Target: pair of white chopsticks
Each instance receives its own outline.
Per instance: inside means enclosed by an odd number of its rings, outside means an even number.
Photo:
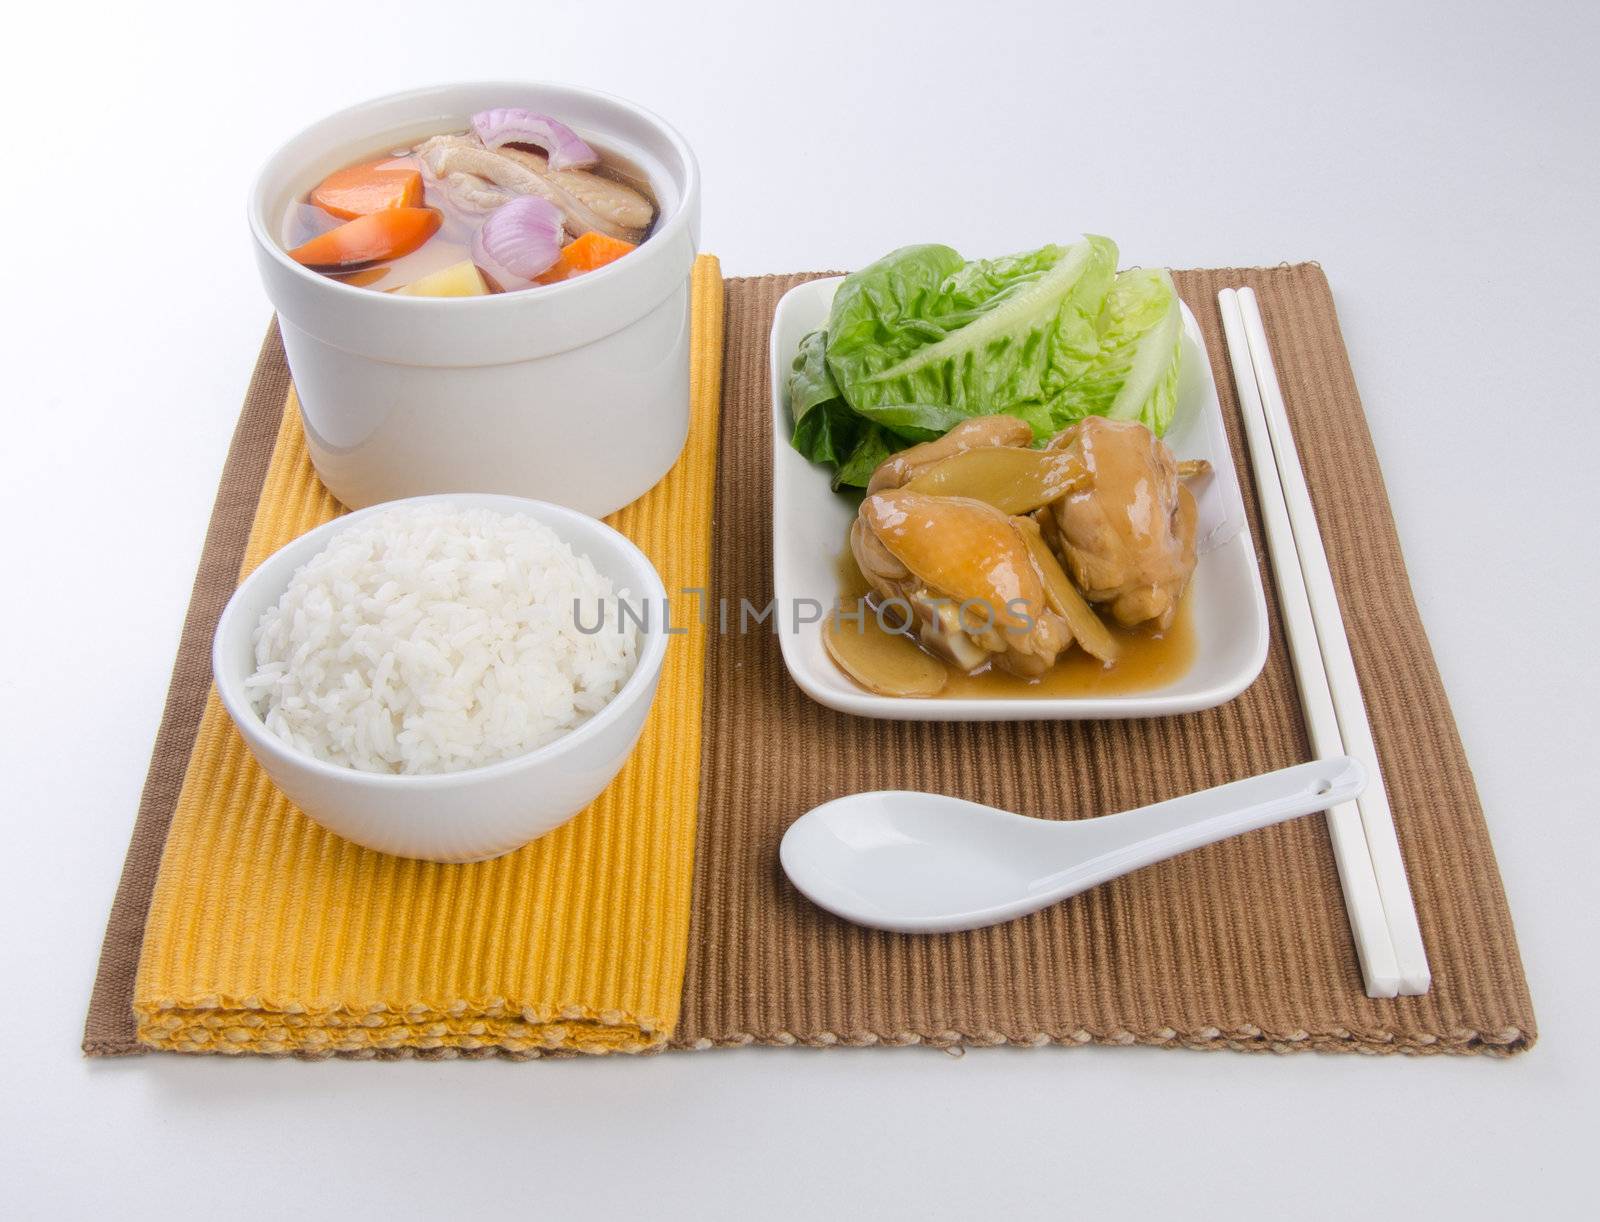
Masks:
[[[1422,994],[1430,987],[1431,975],[1365,707],[1327,560],[1254,291],[1247,288],[1220,290],[1218,297],[1286,633],[1314,753],[1320,758],[1348,753],[1363,764],[1370,782],[1357,801],[1341,803],[1327,812],[1329,829],[1367,994],[1376,998]]]

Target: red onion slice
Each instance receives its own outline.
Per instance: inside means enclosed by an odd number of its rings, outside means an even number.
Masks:
[[[547,151],[549,169],[554,170],[586,168],[598,164],[599,156],[573,130],[552,117],[534,113],[522,108],[508,107],[488,110],[472,115],[471,126],[485,146],[492,149],[508,143],[529,143]]]
[[[531,281],[552,266],[560,256],[563,240],[563,219],[560,210],[545,199],[535,196],[520,196],[502,205],[489,214],[473,239],[472,250],[474,262],[492,274],[504,289],[517,281]]]

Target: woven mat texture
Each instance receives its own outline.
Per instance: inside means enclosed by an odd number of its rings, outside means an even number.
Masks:
[[[960,935],[914,938],[857,929],[811,907],[783,880],[775,855],[783,829],[809,806],[854,789],[903,787],[946,791],[1046,817],[1080,817],[1134,806],[1303,760],[1310,754],[1263,556],[1273,622],[1271,654],[1261,678],[1239,699],[1207,713],[1151,721],[966,725],[866,722],[814,705],[787,678],[775,638],[758,632],[708,640],[694,883],[680,1012],[669,1046],[1113,1043],[1287,1051],[1302,1049],[1513,1054],[1532,1045],[1536,1028],[1510,917],[1475,788],[1407,581],[1402,555],[1325,277],[1316,265],[1176,272],[1177,286],[1204,330],[1259,550],[1261,540],[1214,295],[1221,286],[1251,284],[1259,294],[1362,677],[1435,977],[1429,995],[1384,1002],[1364,997],[1324,824],[1311,818],[1263,830],[1160,864],[1007,926]],[[240,568],[288,385],[275,330],[263,349],[223,476],[84,1036],[90,1055],[136,1053],[132,986],[156,873],[206,699],[210,634]],[[778,298],[809,274],[726,280],[712,597],[766,599],[771,589],[770,437],[767,335]]]
[[[578,818],[516,852],[468,866],[418,862],[360,848],[308,820],[265,778],[211,689],[208,668],[179,664],[177,701],[186,711],[198,695],[205,706],[164,836],[130,997],[137,1044],[164,1051],[373,1056],[636,1052],[662,1047],[676,1021],[684,969],[698,791],[706,628],[690,622],[668,647],[655,700],[638,745],[615,781]],[[648,494],[606,519],[650,556],[668,589],[705,587],[710,554],[721,354],[722,280],[715,258],[705,256],[693,273],[690,436],[674,468]],[[207,565],[208,579],[227,589],[285,543],[344,513],[312,468],[293,391],[278,406],[275,444],[262,483],[244,499],[256,507],[244,554],[233,572]]]
[[[1044,817],[1085,816],[1130,808],[1311,758],[1264,556],[1273,620],[1270,658],[1262,675],[1242,697],[1206,713],[1157,720],[972,724],[876,722],[835,713],[812,702],[787,678],[775,637],[759,633],[714,636],[708,662],[704,775],[688,972],[678,1043],[697,1048],[741,1044],[1142,1044],[1214,1048],[1507,1053],[1530,1045],[1535,1023],[1507,906],[1469,767],[1409,588],[1403,557],[1325,276],[1316,264],[1176,272],[1176,284],[1203,328],[1259,551],[1262,542],[1215,295],[1222,286],[1250,284],[1259,295],[1365,691],[1435,977],[1427,996],[1383,1001],[1365,997],[1324,821],[1308,818],[1251,833],[1140,871],[1017,922],[960,935],[904,936],[856,928],[808,904],[778,869],[777,846],[786,826],[812,805],[855,790],[908,788],[945,792]],[[808,275],[729,281],[714,589],[721,598],[764,597],[771,587],[770,411],[767,339],[777,299]]]

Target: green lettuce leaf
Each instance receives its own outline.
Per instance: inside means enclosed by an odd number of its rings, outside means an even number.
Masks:
[[[817,404],[796,422],[791,437],[791,444],[813,462],[841,465],[852,452],[863,431],[865,421],[851,411],[841,398]]]
[[[1060,426],[1093,413],[1115,419],[1139,420],[1159,436],[1168,428],[1175,408],[1180,361],[1182,322],[1179,301],[1168,272],[1163,269],[1141,269],[1118,274],[1095,321],[1097,351],[1093,360],[1061,390],[1050,406]]]
[[[788,387],[789,406],[797,424],[814,408],[829,401],[841,398],[839,389],[828,367],[826,359],[826,332],[819,330],[806,335],[792,364]]]
[[[1181,332],[1180,306],[1169,275],[1160,269],[1116,273],[1117,247],[1107,237],[1088,236],[1076,243],[969,262],[945,245],[905,246],[845,279],[836,292],[827,328],[804,337],[786,387],[794,424],[791,443],[809,459],[835,467],[835,486],[865,486],[876,464],[900,448],[936,438],[971,416],[1002,413],[1017,416],[1042,439],[1089,413],[1141,421],[1159,435],[1169,426],[1176,403]]]
[[[862,433],[850,454],[840,466],[831,483],[835,491],[847,486],[865,488],[875,470],[898,446],[891,447],[890,441],[877,425],[869,425]]]
[[[904,247],[846,279],[835,298],[827,331],[826,362],[844,399],[859,413],[877,407],[912,404],[944,404],[965,416],[1006,412],[1048,426],[1048,404],[1092,362],[1096,354],[1095,319],[1115,275],[1117,248],[1108,238],[1090,237],[1068,247],[1048,246],[1032,252],[968,264],[948,246]]]
[[[972,413],[961,408],[940,404],[901,403],[897,404],[879,404],[857,407],[857,413],[899,437],[905,443],[914,443],[936,439],[970,417]]]
[[[837,466],[845,462],[856,446],[866,424],[846,404],[827,366],[825,332],[817,331],[804,337],[792,366],[787,386],[788,401],[794,421],[791,444],[810,460]]]

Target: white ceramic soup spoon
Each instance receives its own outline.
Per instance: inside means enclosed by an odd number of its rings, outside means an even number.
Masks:
[[[796,887],[820,907],[857,924],[906,933],[950,932],[984,927],[1031,913],[1125,873],[1224,838],[1322,810],[1356,797],[1366,784],[1365,772],[1355,759],[1343,755],[1299,765],[1118,814],[1067,821],[1035,819],[949,796],[907,791],[866,792],[830,801],[804,814],[787,830],[780,847],[781,864]]]

